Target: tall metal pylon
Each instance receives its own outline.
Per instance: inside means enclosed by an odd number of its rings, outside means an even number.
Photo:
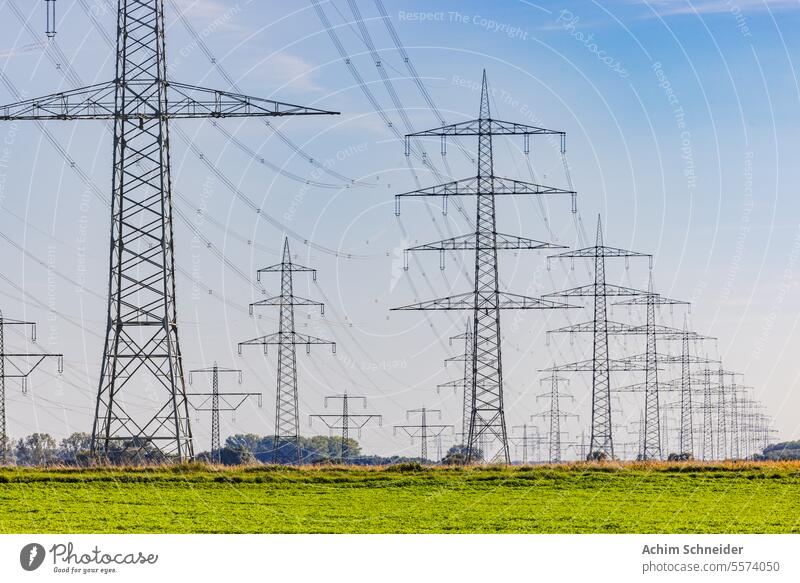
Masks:
[[[463,353],[455,357],[448,358],[445,362],[445,365],[450,362],[463,362],[463,374],[461,378],[437,385],[437,392],[444,388],[451,388],[456,392],[460,390],[462,394],[462,405],[461,432],[462,446],[467,441],[471,414],[472,397],[471,392],[473,385],[471,381],[473,359],[471,355],[474,347],[473,336],[472,321],[468,319],[466,323],[466,328],[464,333],[450,337],[450,342],[461,340],[464,342],[464,349]]]
[[[687,320],[685,317],[681,342],[682,346],[681,357],[680,405],[680,424],[679,447],[679,454],[694,456],[694,436],[692,393],[692,384],[690,364],[690,337]]]
[[[428,414],[436,414],[441,420],[441,410],[433,409],[423,408],[408,410],[406,416],[408,421],[412,415],[419,415],[420,420],[419,424],[413,425],[394,425],[394,431],[395,435],[399,429],[413,439],[418,436],[421,441],[421,459],[423,463],[428,462],[428,452],[427,454],[428,440],[431,437],[437,437],[448,429],[453,430],[453,425],[435,424],[428,423]]]
[[[24,330],[29,328],[30,341],[36,343],[36,323],[5,318],[0,310],[0,465],[6,465],[9,460],[9,447],[7,429],[6,379],[17,379],[21,381],[23,394],[27,392],[27,379],[42,363],[46,358],[57,358],[57,365],[59,374],[63,372],[63,354],[16,352],[6,352],[5,339],[6,328],[15,327],[20,327]]]
[[[274,306],[279,308],[279,328],[278,332],[239,343],[238,347],[240,355],[244,346],[262,346],[266,355],[269,345],[278,345],[276,402],[275,419],[275,432],[273,446],[273,462],[279,462],[281,449],[295,447],[297,463],[301,462],[301,453],[299,445],[299,419],[296,345],[305,345],[308,353],[312,345],[330,345],[335,354],[335,342],[295,332],[294,306],[318,306],[324,315],[324,304],[297,296],[293,292],[293,274],[299,272],[310,272],[315,282],[317,277],[317,270],[292,263],[288,237],[284,240],[282,259],[281,263],[257,270],[257,275],[259,282],[263,273],[279,273],[281,281],[281,294],[250,304],[251,315],[256,307]]]
[[[641,454],[643,460],[662,460],[661,427],[658,374],[659,362],[659,354],[657,350],[657,338],[663,330],[659,329],[656,319],[656,307],[666,305],[688,305],[688,302],[667,298],[655,293],[651,270],[647,291],[617,303],[617,305],[644,305],[646,309],[646,323],[644,328],[646,340],[646,351],[644,356],[645,366],[645,383],[644,436],[643,447]],[[668,329],[671,335],[678,331],[672,329]]]
[[[165,459],[183,460],[193,458],[193,445],[178,332],[175,291],[169,123],[173,119],[205,119],[334,114],[332,112],[174,82],[167,78],[164,0],[118,0],[116,73],[114,80],[0,107],[0,120],[105,120],[114,122],[108,317],[92,434],[92,454],[104,458],[123,452],[137,454],[155,449]],[[159,395],[147,410],[136,409],[132,402],[147,389]]]
[[[192,384],[193,376],[199,374],[211,374],[212,393],[188,393],[187,397],[202,397],[206,398],[198,405],[190,402],[194,410],[200,412],[211,412],[212,421],[211,434],[211,460],[217,464],[221,462],[220,411],[227,411],[234,412],[240,408],[249,397],[258,396],[258,406],[262,407],[262,394],[253,392],[231,392],[219,393],[219,375],[236,374],[240,385],[242,384],[242,371],[238,369],[221,368],[215,362],[213,366],[189,371],[189,383]]]
[[[611,386],[610,375],[612,364],[609,355],[608,297],[635,296],[642,292],[625,287],[608,284],[606,280],[606,258],[625,258],[626,262],[632,257],[647,257],[652,268],[652,255],[606,246],[603,239],[602,221],[598,215],[595,246],[566,252],[553,256],[553,258],[586,258],[594,261],[594,283],[551,294],[547,296],[572,297],[593,297],[593,320],[580,331],[591,331],[593,338],[592,371],[592,415],[590,443],[588,456],[593,459],[614,458],[613,436],[611,410]]]
[[[406,156],[411,154],[411,138],[440,136],[444,153],[447,137],[478,136],[478,175],[473,177],[396,195],[396,212],[399,216],[400,199],[406,197],[443,197],[443,212],[447,212],[447,201],[449,196],[476,196],[475,232],[469,234],[411,248],[406,251],[439,251],[441,256],[447,251],[474,251],[474,289],[469,292],[397,308],[401,310],[470,310],[473,316],[473,336],[470,421],[467,440],[468,460],[472,460],[483,437],[488,436],[500,443],[496,458],[511,463],[504,408],[500,315],[502,309],[549,309],[570,307],[562,303],[518,295],[500,291],[498,273],[498,250],[531,250],[552,249],[560,246],[522,237],[497,233],[495,201],[496,195],[536,195],[567,194],[572,196],[574,213],[574,191],[494,176],[492,139],[494,135],[523,135],[525,153],[529,151],[529,136],[534,135],[557,135],[561,137],[561,150],[564,151],[565,132],[497,120],[491,117],[487,77],[483,71],[479,115],[477,119],[406,135]]]
[[[712,399],[712,384],[711,379],[712,371],[709,367],[702,371],[703,379],[703,393],[704,397],[703,404],[703,441],[702,454],[703,460],[714,460],[714,431],[712,417],[713,410]]]
[[[526,423],[512,427],[512,431],[515,429],[522,429],[522,436],[512,436],[511,440],[515,442],[515,446],[521,446],[522,450],[522,464],[528,464],[528,453],[530,450],[530,444],[535,445],[534,454],[534,462],[539,462],[539,446],[542,441],[542,436],[540,436],[538,427],[534,425],[529,425]],[[530,429],[532,434],[528,433]]]
[[[309,425],[315,418],[322,421],[330,431],[341,430],[339,460],[341,464],[350,458],[350,454],[348,442],[350,429],[355,429],[360,437],[361,431],[370,421],[377,419],[379,424],[382,425],[382,415],[370,414],[354,414],[350,412],[350,401],[356,400],[362,403],[363,408],[366,408],[366,397],[350,395],[346,392],[340,395],[333,395],[324,397],[324,405],[327,409],[330,400],[340,400],[342,404],[342,414],[318,414],[309,416]]]
[[[532,415],[531,418],[538,417],[543,417],[548,419],[549,425],[548,437],[549,453],[549,463],[560,463],[562,460],[562,444],[560,423],[562,418],[571,417],[579,417],[574,414],[562,413],[560,403],[563,397],[574,400],[573,396],[560,392],[559,383],[564,383],[568,384],[569,380],[565,377],[560,377],[556,372],[552,372],[550,375],[540,380],[541,385],[545,383],[550,384],[550,390],[546,393],[537,395],[537,399],[544,398],[549,400],[549,409],[539,414]]]

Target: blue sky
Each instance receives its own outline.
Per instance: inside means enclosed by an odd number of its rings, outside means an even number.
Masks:
[[[477,84],[485,67],[493,90],[494,116],[566,131],[570,175],[578,193],[579,218],[591,238],[598,212],[603,215],[607,243],[654,254],[655,285],[664,295],[692,301],[691,322],[698,331],[720,338],[703,348],[740,372],[773,416],[781,438],[800,438],[798,376],[795,364],[800,246],[800,201],[796,198],[798,133],[797,35],[799,4],[786,1],[435,2],[384,1],[386,11],[433,102],[449,123],[474,117],[478,107]],[[441,362],[457,351],[446,339],[461,330],[464,315],[388,312],[391,307],[468,289],[462,258],[451,257],[443,274],[435,256],[423,257],[402,270],[402,247],[465,232],[467,221],[455,210],[442,217],[437,203],[405,201],[400,218],[393,216],[393,194],[417,188],[402,147],[353,77],[310,3],[167,0],[169,76],[184,82],[227,89],[229,83],[175,16],[182,9],[228,76],[246,93],[338,110],[342,116],[277,121],[282,132],[318,162],[328,160],[335,175],[320,171],[258,122],[229,121],[220,125],[259,157],[247,155],[208,122],[175,123],[172,137],[176,206],[206,239],[194,240],[185,222],[176,221],[176,257],[185,274],[178,279],[178,305],[186,366],[193,368],[215,361],[245,369],[245,388],[264,391],[264,408],[247,405],[223,431],[273,432],[274,362],[255,353],[238,358],[235,343],[271,331],[275,315],[249,319],[245,305],[261,296],[254,270],[275,262],[286,229],[299,262],[319,268],[318,284],[295,282],[301,293],[327,301],[326,318],[299,316],[305,331],[338,340],[338,354],[300,355],[302,428],[307,431],[307,415],[320,411],[324,394],[346,390],[369,396],[369,409],[384,414],[384,428],[366,431],[362,441],[369,451],[413,453],[417,448],[387,428],[403,420],[406,408],[441,407],[448,423],[458,423],[460,396],[434,390],[460,371]],[[3,314],[40,321],[40,344],[67,355],[67,372],[59,385],[45,371],[32,380],[30,396],[10,388],[10,431],[15,436],[41,429],[59,435],[90,428],[103,328],[108,212],[35,124],[3,125],[0,131],[7,161],[0,169],[3,235],[1,273],[26,292],[0,280]],[[0,63],[6,80],[28,98],[71,86],[69,74],[89,84],[113,77],[113,57],[87,13],[112,36],[115,24],[106,0],[61,0],[56,46],[43,44],[44,12],[39,3],[0,0]],[[538,368],[588,356],[588,339],[545,341],[544,330],[568,323],[563,312],[505,314],[508,425],[518,425],[542,410]],[[358,0],[357,8],[408,121],[417,131],[440,124],[413,80],[373,0]],[[575,245],[579,236],[567,200],[552,198],[540,205],[534,200],[502,201],[498,213],[500,231]],[[320,2],[347,56],[398,133],[406,133],[405,122],[381,78],[347,1]],[[111,143],[102,122],[46,126],[76,164],[105,193],[109,189]],[[502,281],[511,291],[540,295],[585,281],[586,268],[555,265],[547,272],[544,254],[501,256]],[[540,182],[566,187],[567,177],[553,143],[534,141],[530,165]],[[532,176],[519,142],[498,139],[495,148],[498,174],[526,179]],[[444,164],[436,141],[426,144],[429,159],[441,175],[468,176],[475,170],[453,143]],[[588,424],[589,380],[576,375],[571,386],[580,420],[567,424],[573,441]],[[640,415],[637,397],[625,396],[620,402],[618,442],[636,441],[630,423]],[[632,285],[646,285],[647,266],[609,266],[610,277]],[[421,185],[435,184],[438,176],[412,158]],[[261,157],[291,173],[324,186],[305,185],[260,163]],[[195,428],[201,447],[208,442],[209,420],[203,417]],[[683,311],[663,312],[663,323],[681,325]],[[616,351],[643,350],[632,339]],[[617,307],[615,318],[642,317]],[[16,100],[6,84],[0,102]],[[589,313],[574,313],[569,321],[588,319]],[[20,25],[18,10],[35,34]],[[359,182],[346,188],[341,175]],[[254,207],[276,219],[272,225]]]

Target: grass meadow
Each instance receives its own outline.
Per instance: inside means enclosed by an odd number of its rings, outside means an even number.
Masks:
[[[144,468],[40,469],[12,468],[0,469],[0,533],[800,533],[800,462],[742,463],[589,463],[542,466],[427,468],[405,465],[379,468],[266,466],[226,468],[195,464]]]

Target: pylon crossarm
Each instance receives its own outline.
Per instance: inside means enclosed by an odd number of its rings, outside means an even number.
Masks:
[[[690,302],[668,298],[656,293],[651,290],[640,290],[637,295],[621,301],[615,302],[614,305],[627,305],[631,306],[636,305],[647,305],[651,304],[658,305],[690,305]]]
[[[610,257],[644,257],[652,259],[652,255],[608,246],[599,245],[597,246],[589,247],[575,250],[571,250],[563,253],[551,256],[550,258],[587,258]]]
[[[88,119],[114,119],[116,106],[115,101],[116,84],[112,81],[26,100],[6,105],[0,107],[0,120],[65,120]]]
[[[492,187],[491,192],[485,192],[486,180],[475,177],[461,179],[413,191],[397,194],[395,198],[412,197],[441,196],[475,196],[479,194],[510,195],[549,195],[564,194],[575,195],[575,191],[513,179],[498,177],[492,177],[491,181]]]
[[[475,250],[478,248],[475,233],[451,238],[432,243],[424,244],[408,248],[407,251],[434,251],[457,250]],[[564,246],[522,237],[496,233],[496,249],[517,250],[532,250],[566,248]]]
[[[709,360],[703,357],[676,355],[658,353],[655,356],[660,363],[673,363],[688,362],[692,364],[706,364],[712,362],[718,362],[720,361]],[[619,360],[633,362],[645,362],[649,356],[645,353],[625,357]],[[719,374],[718,370],[713,372],[713,374]]]
[[[476,119],[468,121],[450,124],[431,129],[405,135],[406,139],[417,137],[456,136],[476,136],[482,133],[489,133],[493,135],[559,135],[564,136],[566,132],[500,120],[485,120]]]
[[[548,334],[563,333],[573,333],[594,332],[596,328],[596,325],[594,321],[590,321],[566,326],[547,331]],[[623,323],[608,321],[607,324],[607,329],[608,333],[620,333],[629,331],[634,329],[635,327],[631,325]]]
[[[437,385],[437,391],[441,391],[443,389],[453,389],[451,390],[463,389],[466,385],[464,379],[458,379],[443,383]]]
[[[245,95],[174,82],[168,82],[168,117],[186,119],[216,117],[253,117],[303,115],[338,115],[339,112],[325,110]]]
[[[294,115],[338,115],[338,112],[324,110],[229,92],[173,82],[168,83],[167,111],[159,111],[154,105],[155,101],[141,100],[138,107],[126,109],[125,113],[117,115],[115,98],[117,87],[114,81],[78,88],[6,105],[0,108],[0,120],[106,120],[118,118],[127,119],[148,119],[163,118],[184,119],[203,118],[285,116]],[[136,81],[130,81],[127,86],[130,91],[136,87]],[[149,79],[143,88],[150,89],[153,83]]]
[[[276,296],[255,302],[250,304],[250,308],[266,306],[281,306],[285,305],[300,306],[316,306],[323,307],[324,303],[308,299],[293,295],[291,298],[287,298],[280,296]]]
[[[240,354],[242,346],[247,346],[260,345],[266,347],[272,345],[278,345],[282,344],[287,345],[330,345],[335,348],[335,342],[294,332],[290,334],[284,333],[274,333],[238,343]]]
[[[18,372],[5,373],[5,378],[25,378],[29,376],[38,368],[45,359],[50,358],[58,358],[58,373],[63,372],[63,354],[37,353],[39,354],[27,353],[3,353],[4,363],[12,367]],[[12,360],[14,358],[20,358],[35,359],[34,363],[28,362],[23,366]]]
[[[262,268],[257,271],[257,275],[264,273],[279,273],[283,271],[300,272],[309,272],[313,274],[315,280],[317,271],[318,270],[293,263],[288,264],[278,264],[263,268]]]
[[[470,310],[475,309],[475,296],[473,292],[466,293],[413,304],[392,309],[397,311],[404,310]],[[499,292],[497,296],[498,302],[497,309],[547,309],[574,308],[578,307],[563,303],[505,292]],[[480,308],[488,308],[485,304]]]
[[[619,387],[612,387],[612,392],[635,393],[641,392],[644,393],[647,389],[646,383],[642,382],[643,383],[635,383]],[[665,382],[659,381],[658,386],[660,392],[675,392],[680,391],[681,388],[679,379]]]
[[[601,287],[594,284],[589,284],[565,290],[549,293],[542,297],[606,297],[629,296],[634,296],[642,293],[640,290],[611,284],[606,284]]]
[[[540,372],[589,372],[594,370],[594,363],[592,359],[565,364],[561,364],[545,369],[540,369]],[[609,370],[620,372],[635,372],[646,371],[645,367],[635,362],[622,359],[609,359]]]

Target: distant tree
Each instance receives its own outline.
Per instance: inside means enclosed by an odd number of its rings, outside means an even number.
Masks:
[[[263,450],[263,445],[264,438],[255,434],[235,434],[235,435],[228,437],[225,442],[225,447],[233,449],[246,449],[254,454],[259,453]]]
[[[58,456],[61,461],[67,464],[76,465],[83,463],[88,459],[91,447],[91,435],[84,432],[76,432],[61,440]]]
[[[469,448],[464,445],[456,445],[451,447],[450,447],[447,453],[441,461],[442,465],[463,465],[467,464]],[[475,461],[481,460],[483,456],[482,452],[478,451],[472,453]]]
[[[53,464],[58,461],[58,453],[57,444],[54,438],[48,434],[44,433],[35,433],[19,440],[16,445],[15,452],[16,460],[18,465],[29,466],[44,466]]]
[[[256,459],[252,452],[248,449],[243,447],[229,447],[227,446],[220,449],[220,460],[223,465],[250,465],[256,463]]]
[[[759,457],[766,460],[795,460],[800,459],[800,441],[788,441],[767,446]]]

